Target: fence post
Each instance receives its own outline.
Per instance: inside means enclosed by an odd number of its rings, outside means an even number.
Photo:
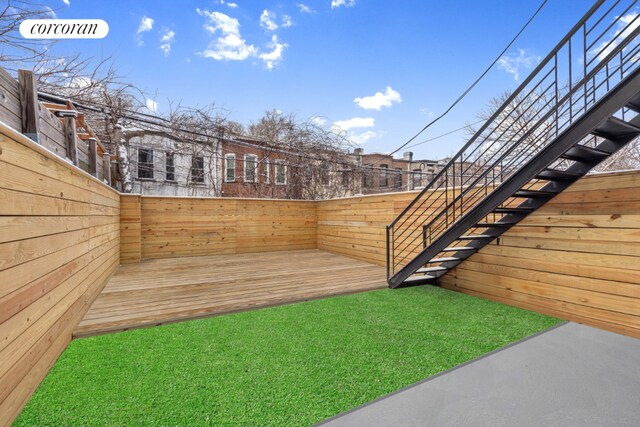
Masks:
[[[26,70],[18,70],[19,88],[20,90],[19,95],[21,115],[21,130],[23,134],[40,145],[39,128],[39,104],[37,98],[37,90],[34,72]]]
[[[104,181],[105,179],[110,186],[112,184],[111,179],[111,167],[110,154],[108,153],[104,153],[103,156],[103,173]]]
[[[96,138],[88,138],[87,141],[88,145],[89,157],[89,173],[95,177],[97,177],[97,142]]]
[[[76,117],[69,115],[65,115],[64,120],[63,129],[65,140],[65,145],[67,153],[67,157],[71,160],[74,165],[78,166],[78,162],[76,133]]]

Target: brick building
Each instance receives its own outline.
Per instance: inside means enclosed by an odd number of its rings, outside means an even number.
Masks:
[[[391,155],[378,153],[364,154],[363,149],[356,149],[353,155],[359,158],[362,166],[362,193],[371,194],[388,192],[407,191],[422,188],[427,185],[445,163],[441,161],[427,160],[413,160],[413,152],[405,152],[402,158],[395,158]]]
[[[290,182],[288,157],[286,152],[259,140],[241,137],[232,139],[225,139],[222,145],[222,189],[221,196],[228,197],[275,198],[287,198],[287,186]]]

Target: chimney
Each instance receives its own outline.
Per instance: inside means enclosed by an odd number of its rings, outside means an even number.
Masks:
[[[410,162],[412,161],[413,157],[413,153],[409,151],[404,153],[403,154],[403,160]]]
[[[362,148],[355,148],[353,154],[357,156],[359,156],[363,155],[364,151],[364,149]]]

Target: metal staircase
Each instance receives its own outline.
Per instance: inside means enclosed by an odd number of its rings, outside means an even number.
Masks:
[[[640,31],[640,15],[636,13],[637,1],[599,0],[458,152],[430,183],[387,228],[387,279],[390,287],[432,283],[550,200],[603,161],[640,135]]]

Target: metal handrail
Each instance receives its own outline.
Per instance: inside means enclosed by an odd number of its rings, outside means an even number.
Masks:
[[[598,0],[522,83],[474,134],[388,227],[387,234],[387,252],[388,276],[393,275],[415,251],[422,250],[427,240],[432,241],[454,224],[480,201],[482,192],[486,196],[490,187],[495,188],[523,165],[565,128],[576,120],[616,82],[637,65],[639,46],[630,44],[640,35],[640,16],[630,15],[638,0]],[[530,121],[517,129],[504,126],[525,119]],[[580,68],[578,79],[574,83],[575,70]]]

